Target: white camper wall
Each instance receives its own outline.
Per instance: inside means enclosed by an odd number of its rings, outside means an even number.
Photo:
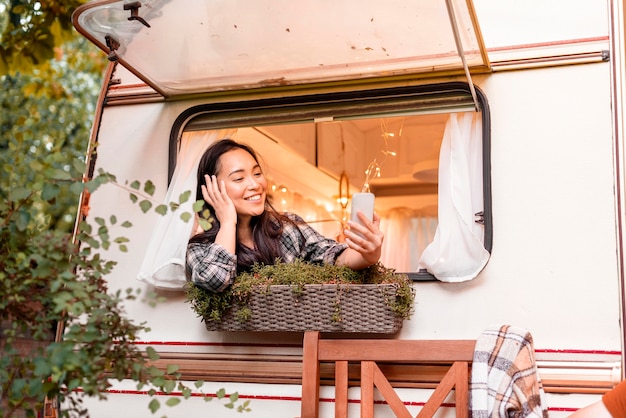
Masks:
[[[473,80],[488,97],[492,122],[491,146],[493,219],[493,256],[484,271],[474,280],[464,283],[416,283],[417,296],[414,315],[395,338],[476,338],[487,326],[508,323],[528,328],[534,336],[536,349],[543,351],[621,351],[620,341],[610,108],[609,63],[496,73]],[[117,175],[120,182],[151,179],[157,185],[157,197],[162,197],[166,191],[169,136],[173,122],[183,110],[197,103],[170,102],[106,108],[100,133],[97,166]],[[140,299],[127,305],[127,314],[138,322],[146,321],[152,330],[143,340],[164,351],[298,354],[301,335],[243,333],[208,333],[179,292],[158,292],[167,299],[155,308]],[[152,230],[159,215],[142,213],[128,198],[128,192],[109,185],[93,195],[90,217],[115,214],[121,219],[130,219],[135,226],[119,232],[131,239],[128,253],[109,252],[105,254],[119,263],[109,280],[111,289],[140,288],[145,294],[153,289],[135,280]],[[299,388],[277,385],[224,384],[228,388],[252,397],[269,392],[268,400],[253,401],[254,416],[272,416],[272,410],[280,409],[288,416],[297,416]],[[550,395],[549,405],[557,409],[583,406],[596,399],[578,395],[564,399],[558,395]],[[104,417],[118,414],[125,400],[92,409],[92,417]],[[148,414],[146,396],[122,395],[137,401],[136,411]],[[189,408],[182,406],[169,417],[189,414]],[[215,403],[208,410],[219,412],[224,408]]]
[[[488,98],[492,117],[493,253],[485,269],[474,281],[459,284],[417,283],[416,316],[402,332],[402,338],[473,338],[490,324],[510,323],[528,328],[535,337],[536,345],[542,348],[620,350],[618,287],[613,199],[612,148],[608,64],[597,64],[495,74],[477,82]]]
[[[491,165],[493,216],[493,249],[490,261],[479,277],[464,283],[416,282],[415,314],[395,338],[475,339],[485,327],[507,323],[527,328],[534,336],[535,348],[544,352],[621,352],[612,142],[610,63],[599,63],[495,73],[474,78],[474,82],[486,95],[491,111]],[[494,55],[519,47],[545,49],[568,40],[586,40],[607,37],[607,2],[578,0],[530,1],[502,0],[474,0],[483,35]],[[166,195],[169,137],[175,119],[183,111],[201,101],[170,102],[107,107],[100,128],[97,166],[115,174],[121,182],[151,179],[157,186],[157,199]],[[146,322],[152,331],[143,340],[165,351],[298,354],[301,335],[207,332],[180,292],[158,292],[166,301],[153,308],[141,298],[126,305],[128,315],[138,322]],[[119,262],[109,279],[110,289],[141,288],[144,294],[154,290],[135,279],[158,215],[142,213],[128,198],[128,192],[108,184],[92,196],[90,217],[115,215],[133,221],[133,228],[118,233],[130,237],[129,253],[105,252],[105,256]],[[298,413],[298,387],[241,384],[234,387],[251,396],[273,395],[269,409],[256,403],[254,416],[271,416],[278,409],[293,417]],[[577,395],[563,399],[553,394],[549,400],[550,407],[581,407],[593,400]],[[92,411],[92,417],[117,416],[125,401]],[[188,415],[189,411],[182,407],[177,413]],[[217,405],[211,409],[221,412],[223,408]]]
[[[473,281],[458,284],[416,283],[417,299],[415,315],[404,326],[399,338],[474,338],[488,325],[509,323],[528,328],[534,334],[537,347],[549,349],[585,349],[620,350],[619,316],[613,200],[612,153],[608,63],[527,71],[498,73],[475,81],[488,97],[492,119],[492,165],[494,241],[492,257],[484,271]],[[111,106],[104,115],[98,151],[98,166],[116,174],[120,181],[151,180],[157,184],[157,195],[163,196],[166,188],[169,135],[173,121],[186,106],[174,103],[137,105],[132,107],[132,119],[127,108]],[[155,309],[140,301],[128,305],[129,315],[139,321],[147,321],[152,331],[145,339],[153,341],[264,341],[266,337],[251,333],[227,334],[206,332],[179,292],[164,292],[167,300]],[[129,253],[109,254],[120,262],[110,278],[111,288],[142,287],[146,291],[151,290],[135,280],[150,234],[158,215],[145,215],[128,199],[127,192],[110,185],[93,195],[91,216],[104,216],[111,213],[127,215],[135,225],[130,231],[121,231],[131,237]],[[296,336],[282,336],[286,342],[299,342]]]

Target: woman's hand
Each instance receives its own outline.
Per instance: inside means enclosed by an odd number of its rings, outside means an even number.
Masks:
[[[357,215],[362,224],[350,221],[348,224],[350,228],[345,231],[346,241],[345,241],[349,248],[359,253],[363,260],[366,267],[376,263],[380,258],[382,250],[382,244],[384,236],[379,227],[380,223],[380,217],[375,213],[371,222],[360,210]]]
[[[216,176],[205,175],[205,184],[201,186],[202,194],[205,201],[215,209],[215,214],[221,225],[230,224],[236,225],[237,221],[237,213],[234,204],[226,192],[224,181],[218,182]]]

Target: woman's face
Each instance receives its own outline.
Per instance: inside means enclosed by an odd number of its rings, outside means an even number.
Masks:
[[[247,151],[237,148],[222,154],[219,160],[217,176],[218,182],[224,181],[227,193],[233,202],[237,212],[240,217],[249,217],[261,215],[265,209],[267,182],[259,165]]]

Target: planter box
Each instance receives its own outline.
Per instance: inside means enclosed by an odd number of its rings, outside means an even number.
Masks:
[[[347,284],[339,285],[326,284],[322,285],[306,285],[302,293],[297,295],[290,285],[273,285],[268,288],[263,287],[251,295],[248,306],[253,315],[246,320],[239,319],[236,314],[242,307],[234,306],[227,311],[219,322],[204,318],[208,331],[255,331],[300,332],[315,330],[325,332],[354,333],[372,333],[389,334],[397,332],[402,326],[403,318],[395,314],[388,305],[388,300],[394,300],[396,284]]]

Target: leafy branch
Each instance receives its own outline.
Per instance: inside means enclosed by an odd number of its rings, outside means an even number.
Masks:
[[[184,203],[188,202],[191,196],[191,190],[185,191],[178,196],[178,201],[173,201],[166,204],[158,201],[154,197],[156,187],[151,180],[147,180],[143,185],[138,179],[131,182],[127,180],[123,184],[118,182],[114,175],[109,174],[109,180],[113,185],[129,192],[129,196],[131,201],[139,206],[143,213],[146,213],[152,209],[159,215],[166,215],[169,211],[176,212]],[[188,222],[194,215],[190,212],[183,212],[180,216],[184,222]],[[194,210],[198,206],[194,203]]]
[[[155,412],[161,404],[154,396],[160,393],[172,394],[175,389],[179,390],[183,399],[191,395],[191,389],[179,381],[178,366],[168,364],[164,371],[149,363],[159,358],[152,347],[144,353],[135,344],[140,334],[150,331],[145,323],[136,324],[125,316],[124,304],[137,298],[140,292],[132,289],[109,292],[106,278],[114,269],[116,262],[104,259],[98,251],[116,244],[120,251],[127,251],[128,238],[111,235],[111,227],[131,228],[130,221],[121,221],[114,215],[107,217],[94,217],[92,223],[81,222],[75,239],[67,232],[45,229],[32,210],[43,203],[52,204],[62,190],[48,185],[65,186],[77,197],[82,192],[93,193],[103,184],[115,182],[115,177],[104,172],[89,181],[49,181],[32,183],[28,189],[5,195],[0,203],[0,352],[0,417],[11,417],[24,411],[34,414],[42,408],[45,399],[56,399],[65,406],[61,416],[84,415],[88,413],[82,402],[84,396],[106,398],[111,379],[133,379],[139,386],[150,385],[150,410]],[[238,402],[238,394],[231,394],[223,406],[249,412],[248,402]],[[179,397],[172,397],[164,404],[173,406],[180,402]],[[57,340],[54,336],[58,328],[62,330],[62,338]],[[154,193],[149,184],[142,189]],[[134,191],[137,184],[133,182],[129,187]],[[22,341],[31,341],[25,349]]]
[[[187,400],[195,395],[199,395],[207,402],[211,401],[215,398],[228,401],[223,406],[230,409],[235,409],[239,412],[250,412],[249,404],[249,400],[239,403],[239,394],[236,392],[227,395],[225,389],[220,389],[213,395],[204,393],[201,389],[206,382],[200,381],[193,382],[193,389],[181,382],[181,375],[178,371],[180,366],[174,365],[167,365],[166,370],[163,370],[154,366],[150,366],[148,370],[150,374],[152,385],[157,385],[148,390],[149,395],[154,396],[163,394],[168,395],[178,395],[168,399],[165,403],[166,406],[171,407],[179,405],[183,400]],[[157,398],[153,398],[150,402],[148,407],[152,413],[156,413],[161,407],[161,403]],[[148,347],[146,353],[150,361],[155,362],[160,359],[159,355],[152,347]],[[143,388],[144,384],[140,382],[137,387],[139,390]]]

